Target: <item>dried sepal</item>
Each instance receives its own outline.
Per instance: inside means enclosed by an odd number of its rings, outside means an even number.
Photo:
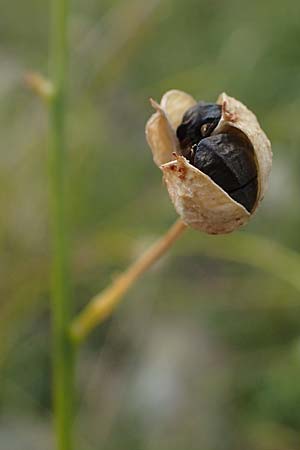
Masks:
[[[151,104],[157,111],[151,116],[146,125],[146,138],[149,145],[152,151],[155,164],[159,166],[169,161],[173,158],[172,154],[178,150],[178,143],[176,137],[175,132],[170,123],[164,111],[159,104],[154,101],[155,100],[150,99]]]
[[[172,152],[179,152],[179,146],[175,131],[181,121],[185,111],[197,102],[188,94],[182,91],[174,89],[166,92],[162,97],[160,105],[152,99],[150,99],[150,103],[156,111],[149,119],[146,125],[146,135],[147,141],[152,151],[155,164],[159,166],[173,159]]]
[[[256,209],[263,197],[268,186],[268,182],[272,164],[272,154],[270,142],[266,135],[261,128],[255,115],[243,104],[237,100],[223,93],[219,97],[217,101],[218,104],[222,105],[222,116],[220,122],[212,134],[219,134],[231,127],[239,129],[247,137],[251,143],[255,154],[258,176],[258,194],[256,204],[253,211]]]
[[[176,136],[176,129],[181,122],[185,112],[192,106],[196,104],[195,100],[189,95],[181,91],[173,90],[165,93],[160,104],[153,102],[156,112],[149,120],[146,127],[147,140],[152,150],[155,163],[160,166],[171,199],[177,212],[186,224],[210,234],[220,234],[232,232],[247,222],[254,212],[262,199],[266,189],[272,161],[272,155],[270,143],[268,139],[261,129],[254,114],[241,103],[225,94],[221,94],[217,102],[222,106],[222,113],[220,121],[212,133],[212,136],[217,134],[241,132],[250,143],[253,148],[255,162],[257,167],[258,189],[256,201],[250,214],[242,204],[236,201],[207,175],[190,163],[186,158],[181,155],[180,146]]]
[[[174,130],[179,126],[182,120],[184,114],[189,108],[193,106],[197,103],[194,98],[190,95],[184,92],[179,90],[174,89],[166,92],[163,96],[161,100],[161,105],[160,103],[161,108],[165,113],[168,119],[171,126]]]
[[[161,166],[168,191],[177,212],[185,223],[192,227],[211,234],[221,234],[228,233],[241,226],[247,222],[250,216],[249,212],[241,205],[236,202],[224,191],[205,174],[193,166],[182,156],[177,155],[176,159]]]

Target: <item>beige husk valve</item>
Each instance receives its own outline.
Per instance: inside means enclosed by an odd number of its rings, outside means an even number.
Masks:
[[[152,150],[154,162],[160,168],[171,199],[177,212],[185,224],[210,234],[230,233],[247,223],[256,210],[264,196],[267,186],[272,163],[272,154],[270,142],[261,128],[254,114],[240,102],[224,93],[220,95],[215,105],[196,102],[190,95],[178,90],[170,90],[164,94],[160,104],[150,100],[156,111],[147,122],[146,129],[147,140]],[[202,125],[201,131],[197,127],[200,123],[197,110],[208,111],[216,107],[220,112],[217,120],[207,116],[210,121]],[[244,158],[256,173],[243,187],[239,180],[240,172],[244,171],[243,164]],[[186,150],[183,144],[186,135],[180,140],[183,128],[189,126],[191,122],[194,128],[183,132],[198,136]],[[221,187],[216,180],[228,176],[224,183],[240,183],[237,189],[227,190]],[[242,196],[253,196],[250,203],[237,200]],[[221,174],[222,170],[215,167],[220,162],[227,175]],[[211,161],[212,154],[215,159]]]

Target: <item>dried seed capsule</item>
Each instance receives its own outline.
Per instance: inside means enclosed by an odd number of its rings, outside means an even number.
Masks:
[[[229,133],[223,133],[202,139],[197,145],[193,161],[193,165],[207,175],[236,201],[241,204],[251,213],[257,197],[257,172],[253,149],[250,143],[242,134],[236,131]]]
[[[261,128],[254,114],[242,103],[224,93],[217,98],[217,105],[198,104],[190,95],[178,90],[170,90],[164,94],[160,103],[150,101],[156,111],[148,121],[146,127],[146,136],[153,153],[154,162],[161,168],[168,192],[177,212],[185,223],[194,228],[210,234],[230,233],[247,223],[257,209],[266,192],[272,163],[272,154],[270,142]],[[229,159],[225,156],[231,147]],[[221,110],[221,117],[217,116]]]
[[[210,135],[218,124],[221,118],[221,106],[213,103],[198,102],[197,104],[189,108],[185,113],[182,119],[182,123],[177,127],[176,133],[183,156],[190,160],[192,159],[191,149],[193,145],[197,144],[202,139]]]

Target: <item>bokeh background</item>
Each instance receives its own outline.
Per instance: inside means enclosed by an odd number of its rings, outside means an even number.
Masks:
[[[256,112],[273,145],[274,165],[269,191],[259,212],[246,229],[227,237],[209,237],[190,230],[159,263],[134,286],[115,315],[91,335],[81,350],[77,368],[76,444],[78,450],[116,449],[145,450],[300,450],[300,288],[300,264],[298,254],[293,255],[293,267],[285,262],[286,248],[300,253],[300,187],[300,113],[300,3],[296,0],[209,1],[205,0],[117,0],[73,0],[70,24],[70,87],[68,125],[69,217],[70,229],[72,288],[75,311],[79,311],[87,301],[172,224],[176,216],[144,138],[144,125],[151,112],[148,97],[159,100],[165,89],[176,88],[186,90],[197,98],[212,101],[223,91],[240,99]],[[49,272],[51,256],[50,218],[48,208],[48,127],[45,106],[24,84],[24,74],[32,69],[47,73],[49,2],[11,0],[1,9],[0,22],[0,178],[1,182],[0,355],[0,448],[4,450],[53,450],[51,406],[51,344],[49,302]],[[263,270],[263,258],[275,261],[275,270]],[[292,271],[295,283],[287,283]],[[259,245],[267,237],[269,246]]]

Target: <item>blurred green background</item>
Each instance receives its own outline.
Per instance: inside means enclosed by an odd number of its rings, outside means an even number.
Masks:
[[[77,372],[76,441],[77,450],[241,450],[300,450],[300,291],[285,281],[291,270],[288,264],[282,264],[282,278],[256,268],[262,256],[279,261],[280,251],[264,256],[258,241],[252,265],[241,264],[253,250],[251,233],[268,239],[300,252],[299,226],[300,136],[299,116],[300,102],[300,3],[296,0],[252,1],[140,0],[73,0],[70,24],[70,90],[68,124],[69,217],[74,308],[78,312],[87,301],[172,224],[176,216],[144,138],[144,124],[152,112],[148,102],[150,96],[159,100],[164,91],[173,88],[185,90],[197,98],[212,101],[223,91],[238,98],[254,110],[273,145],[274,164],[269,191],[259,212],[244,231],[225,237],[209,237],[190,230],[161,261],[137,283],[113,318],[95,331],[81,349]],[[45,105],[26,89],[23,79],[27,71],[34,70],[47,74],[49,2],[35,0],[19,1],[13,0],[0,9],[0,131],[1,135],[0,174],[1,185],[0,348],[0,448],[4,450],[53,450],[51,406],[51,344],[49,306],[49,270],[51,258],[50,218],[48,211],[48,129]],[[295,256],[294,278],[298,277],[299,258]]]

